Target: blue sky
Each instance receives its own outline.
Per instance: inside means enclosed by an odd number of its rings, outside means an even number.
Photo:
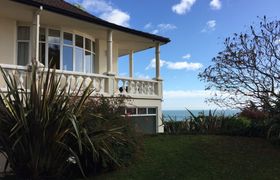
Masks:
[[[163,109],[215,109],[216,105],[204,103],[206,97],[212,96],[210,92],[204,91],[205,84],[199,81],[197,77],[198,73],[211,64],[211,60],[217,53],[223,49],[223,42],[226,37],[230,36],[234,33],[243,32],[252,24],[259,21],[257,16],[266,16],[271,19],[279,18],[280,14],[280,0],[139,0],[117,0],[113,1],[105,0],[67,0],[68,2],[80,4],[89,12],[99,17],[117,24],[144,31],[168,37],[171,39],[171,43],[161,47],[161,59],[163,65],[161,69],[161,76],[164,80],[164,96]],[[155,75],[155,69],[149,64],[153,61],[154,55],[154,49],[134,54],[135,60],[135,76],[142,78],[153,78]],[[128,57],[124,57],[119,60],[119,74],[126,76],[128,75]]]

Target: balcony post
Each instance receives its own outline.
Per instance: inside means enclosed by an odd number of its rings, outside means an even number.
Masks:
[[[34,60],[39,64],[40,64],[39,61],[39,39],[40,23],[40,13],[42,12],[43,8],[44,7],[40,6],[40,9],[35,12],[33,17],[32,32],[32,60]]]
[[[107,32],[107,75],[114,75],[113,70],[113,32],[110,28]]]
[[[107,91],[109,95],[114,95],[115,90],[116,86],[115,74],[113,72],[113,32],[110,28],[107,32],[107,73],[106,73],[109,77],[107,87],[108,88]]]
[[[133,54],[133,50],[131,50],[129,56],[129,77],[132,78],[133,78],[134,70],[134,63]]]
[[[155,56],[156,62],[155,60],[156,66],[156,80],[161,80],[160,75],[160,43],[156,43],[155,52]]]

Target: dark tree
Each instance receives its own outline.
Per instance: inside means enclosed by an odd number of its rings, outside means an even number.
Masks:
[[[206,89],[215,91],[217,93],[207,100],[222,106],[235,107],[254,106],[266,111],[272,111],[279,105],[280,93],[280,21],[276,20],[270,21],[266,17],[260,18],[260,22],[256,25],[251,26],[246,33],[234,34],[232,37],[226,38],[224,43],[225,49],[219,53],[212,61],[213,65],[207,67],[204,71],[199,74],[199,78],[207,83]]]

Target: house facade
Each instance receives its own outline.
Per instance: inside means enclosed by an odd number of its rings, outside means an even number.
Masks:
[[[56,65],[57,73],[61,75],[62,84],[71,82],[73,88],[80,82],[93,81],[92,87],[95,91],[93,95],[102,95],[108,98],[118,96],[121,94],[128,96],[132,99],[126,106],[125,113],[132,117],[139,129],[146,133],[159,133],[163,132],[163,128],[161,120],[162,112],[161,104],[162,102],[162,80],[160,77],[160,46],[171,41],[167,38],[155,35],[124,27],[102,20],[62,0],[1,0],[0,13],[0,63],[6,72],[17,75],[20,79],[24,79],[27,75],[28,67],[33,59],[44,67],[50,67],[52,62]],[[134,64],[133,54],[151,48],[155,48],[155,78],[148,80],[135,78],[133,69],[136,64]],[[123,56],[129,56],[129,77],[118,77],[118,59]],[[0,84],[1,88],[5,89],[5,85],[1,76]]]

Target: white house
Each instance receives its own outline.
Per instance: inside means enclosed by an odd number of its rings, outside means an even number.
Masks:
[[[107,97],[116,96],[120,94],[124,94],[130,96],[133,100],[127,105],[125,113],[130,114],[138,124],[140,129],[147,133],[159,133],[164,131],[161,123],[162,107],[161,109],[162,96],[162,80],[160,77],[160,46],[171,41],[167,38],[116,25],[98,18],[62,0],[1,0],[0,13],[0,62],[2,67],[8,72],[17,74],[21,78],[25,77],[27,70],[27,66],[33,59],[41,62],[47,68],[51,60],[56,63],[56,67],[58,71],[62,75],[65,82],[72,81],[80,81],[84,79],[94,80],[93,86],[96,90],[96,94],[102,94]],[[155,48],[155,78],[150,80],[138,79],[134,78],[134,68],[133,53],[146,50],[146,49]],[[129,77],[118,77],[118,58],[129,54]],[[1,88],[4,86],[3,80],[0,80]]]

